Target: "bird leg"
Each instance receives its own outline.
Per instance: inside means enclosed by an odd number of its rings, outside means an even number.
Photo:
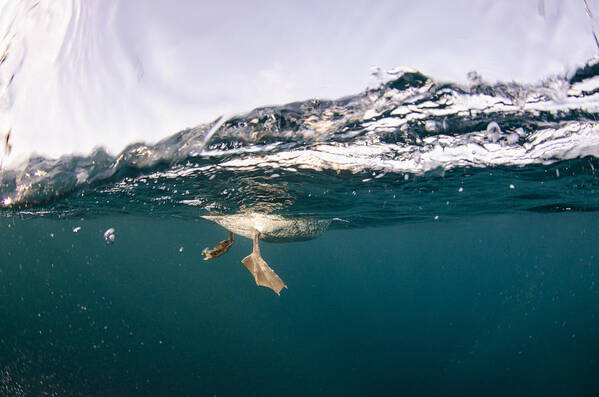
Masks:
[[[270,288],[278,295],[283,288],[288,288],[285,284],[261,257],[259,243],[260,232],[258,230],[254,230],[253,235],[253,252],[241,261],[254,277],[257,285],[264,286]]]
[[[205,248],[202,253],[205,257],[204,256],[204,260],[215,258],[224,254],[227,252],[233,243],[234,239],[232,232],[229,232],[229,238],[220,242],[212,249]]]

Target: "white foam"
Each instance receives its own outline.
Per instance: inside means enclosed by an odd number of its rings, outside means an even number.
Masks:
[[[326,169],[360,172],[367,170],[379,170],[385,172],[422,174],[438,168],[451,169],[456,167],[523,166],[534,164],[542,164],[588,156],[599,157],[599,124],[589,122],[585,124],[575,123],[566,123],[561,128],[540,130],[531,135],[527,143],[520,145],[489,141],[486,136],[486,131],[471,133],[455,137],[441,135],[430,138],[426,145],[393,144],[377,143],[365,145],[361,142],[340,145],[336,144],[319,144],[309,150],[287,151],[260,156],[258,155],[235,159],[221,163],[219,167],[234,169],[260,169],[293,167],[320,171]]]

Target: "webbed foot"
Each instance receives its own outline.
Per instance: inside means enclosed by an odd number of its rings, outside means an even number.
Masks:
[[[232,232],[229,232],[229,238],[220,242],[212,249],[205,248],[202,252],[204,256],[204,260],[215,258],[224,254],[227,252],[233,243],[234,239]]]
[[[253,252],[241,261],[254,277],[257,285],[264,286],[270,288],[278,295],[283,288],[288,288],[285,284],[263,259],[260,254],[259,241],[260,232],[254,229],[253,240]]]

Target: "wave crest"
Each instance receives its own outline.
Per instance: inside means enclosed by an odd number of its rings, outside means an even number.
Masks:
[[[599,82],[595,63],[589,62],[570,78],[553,76],[536,85],[509,83],[487,84],[478,74],[472,73],[468,85],[439,82],[417,71],[397,69],[378,85],[359,94],[334,100],[312,100],[256,109],[248,113],[181,131],[153,145],[133,144],[114,157],[99,148],[88,156],[64,156],[59,159],[31,158],[19,168],[4,170],[0,178],[1,205],[6,208],[23,208],[45,204],[60,206],[61,198],[126,194],[134,204],[139,201],[188,206],[192,203],[225,210],[247,206],[257,200],[279,202],[282,209],[286,200],[297,203],[279,188],[296,180],[311,179],[311,186],[328,183],[331,175],[347,175],[352,182],[340,190],[345,193],[353,191],[355,177],[361,183],[392,180],[405,181],[412,176],[442,175],[453,170],[486,169],[505,167],[520,168],[599,156],[599,127],[597,123]],[[261,177],[263,185],[274,187],[272,193],[245,182],[245,195],[233,194],[225,187],[244,179],[255,181]],[[168,184],[157,192],[149,181]],[[94,202],[84,200],[82,206],[96,207]],[[178,183],[185,189],[173,189]],[[301,207],[309,211],[310,204]],[[176,194],[162,194],[175,190]]]

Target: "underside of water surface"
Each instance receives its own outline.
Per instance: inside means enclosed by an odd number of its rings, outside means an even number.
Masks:
[[[537,85],[487,84],[474,73],[468,86],[436,81],[416,71],[400,69],[390,72],[385,83],[357,95],[335,100],[313,100],[263,108],[176,133],[153,145],[133,144],[114,157],[99,149],[88,156],[64,156],[58,159],[34,157],[17,167],[4,169],[0,175],[0,194],[3,213],[55,217],[121,213],[195,217],[212,213],[230,214],[254,208],[283,215],[345,220],[343,224],[358,227],[405,220],[422,220],[478,214],[499,214],[517,211],[591,211],[598,208],[595,173],[599,148],[597,65],[592,61],[569,77],[552,76]]]

